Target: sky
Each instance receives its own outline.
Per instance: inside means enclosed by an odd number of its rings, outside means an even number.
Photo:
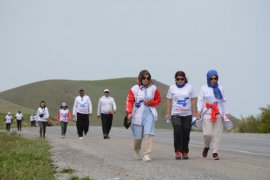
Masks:
[[[176,71],[181,70],[185,72],[197,96],[202,85],[206,84],[206,74],[208,70],[215,69],[219,74],[219,84],[224,87],[227,99],[229,112],[236,117],[260,114],[259,108],[270,104],[270,87],[269,83],[270,53],[270,0],[193,0],[189,1],[175,0],[48,0],[0,0],[0,63],[1,69],[0,92],[23,85],[38,81],[52,79],[87,80],[93,80],[110,79],[126,77],[137,77],[140,70],[145,69],[149,70],[153,78],[165,84],[170,85],[174,84],[174,75]]]

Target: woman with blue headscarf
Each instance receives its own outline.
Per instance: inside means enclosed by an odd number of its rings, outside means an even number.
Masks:
[[[200,93],[198,97],[197,105],[198,113],[199,117],[203,119],[202,126],[204,137],[204,149],[201,156],[206,157],[210,148],[210,144],[212,140],[213,152],[213,160],[219,160],[218,152],[220,140],[223,130],[223,119],[225,119],[229,116],[226,107],[226,99],[224,96],[224,91],[222,86],[218,84],[219,77],[216,70],[210,70],[207,74],[207,84],[201,87]]]

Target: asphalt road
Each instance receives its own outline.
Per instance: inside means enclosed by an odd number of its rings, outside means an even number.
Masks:
[[[219,152],[221,160],[215,162],[211,157],[203,158],[201,154],[203,147],[203,143],[202,132],[191,132],[190,151],[190,160],[175,160],[173,146],[172,130],[157,130],[153,145],[153,153],[151,162],[145,162],[133,159],[133,150],[132,152],[133,143],[131,135],[131,131],[123,128],[112,128],[109,140],[103,140],[101,127],[91,127],[87,136],[83,140],[79,140],[76,134],[76,128],[68,126],[67,137],[63,139],[60,135],[60,127],[47,127],[47,139],[52,145],[53,161],[58,170],[65,168],[71,168],[75,170],[74,175],[81,177],[89,176],[94,179],[111,179],[120,176],[123,180],[128,179],[219,179],[226,180],[231,179],[270,180],[270,134],[250,134],[224,133],[222,139],[220,152]],[[38,137],[38,128],[23,128],[22,134],[28,137]],[[61,174],[59,173],[55,176],[59,179],[68,179],[69,174]]]

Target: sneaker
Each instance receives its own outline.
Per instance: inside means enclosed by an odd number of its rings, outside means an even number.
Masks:
[[[144,162],[148,162],[152,160],[151,159],[148,155],[144,155],[143,160]]]
[[[82,138],[84,137],[79,137],[80,140],[84,139]]]
[[[66,136],[62,135],[62,139],[63,138]]]
[[[176,160],[180,160],[181,158],[181,152],[176,152],[175,155]]]
[[[183,153],[183,157],[181,158],[185,159],[189,159],[188,153]]]
[[[110,137],[111,136],[107,135],[107,139],[110,139]]]
[[[105,138],[103,139],[107,139],[107,135],[105,133],[103,137]]]
[[[134,153],[134,157],[136,160],[140,160],[141,158],[140,151],[135,151]]]
[[[202,153],[202,155],[204,158],[208,156],[207,155],[209,150],[210,149],[205,147]]]
[[[218,157],[218,153],[213,153],[213,159],[216,160],[220,160],[219,155]]]

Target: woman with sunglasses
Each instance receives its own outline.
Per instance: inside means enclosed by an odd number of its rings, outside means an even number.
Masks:
[[[165,117],[166,119],[170,118],[172,123],[174,134],[174,144],[175,156],[176,160],[183,159],[189,159],[188,152],[189,154],[189,145],[191,125],[192,119],[192,115],[195,116],[197,115],[195,101],[195,95],[194,91],[192,87],[188,82],[186,75],[183,71],[177,71],[175,74],[175,84],[171,85],[167,93],[166,113]]]
[[[140,155],[142,140],[144,144],[143,155],[143,161],[148,162],[146,161],[151,161],[152,145],[152,140],[155,133],[155,122],[158,118],[156,107],[160,104],[161,100],[160,94],[156,86],[151,83],[151,77],[150,73],[146,70],[142,70],[139,74],[138,79],[138,84],[134,85],[129,92],[127,97],[126,106],[126,112],[128,120],[130,120],[132,124],[131,124],[134,141],[134,145],[135,157],[136,159],[140,159]]]
[[[218,84],[218,78],[219,80],[218,74],[216,70],[210,70],[207,74],[207,84],[201,87],[200,93],[198,97],[197,107],[198,109],[198,117],[203,119],[202,126],[204,137],[204,148],[202,154],[203,158],[207,157],[210,146],[212,140],[213,152],[213,160],[220,160],[218,153],[220,139],[223,131],[223,125],[222,118],[228,118],[228,113],[226,107],[226,99],[224,96],[224,91],[221,85]]]

